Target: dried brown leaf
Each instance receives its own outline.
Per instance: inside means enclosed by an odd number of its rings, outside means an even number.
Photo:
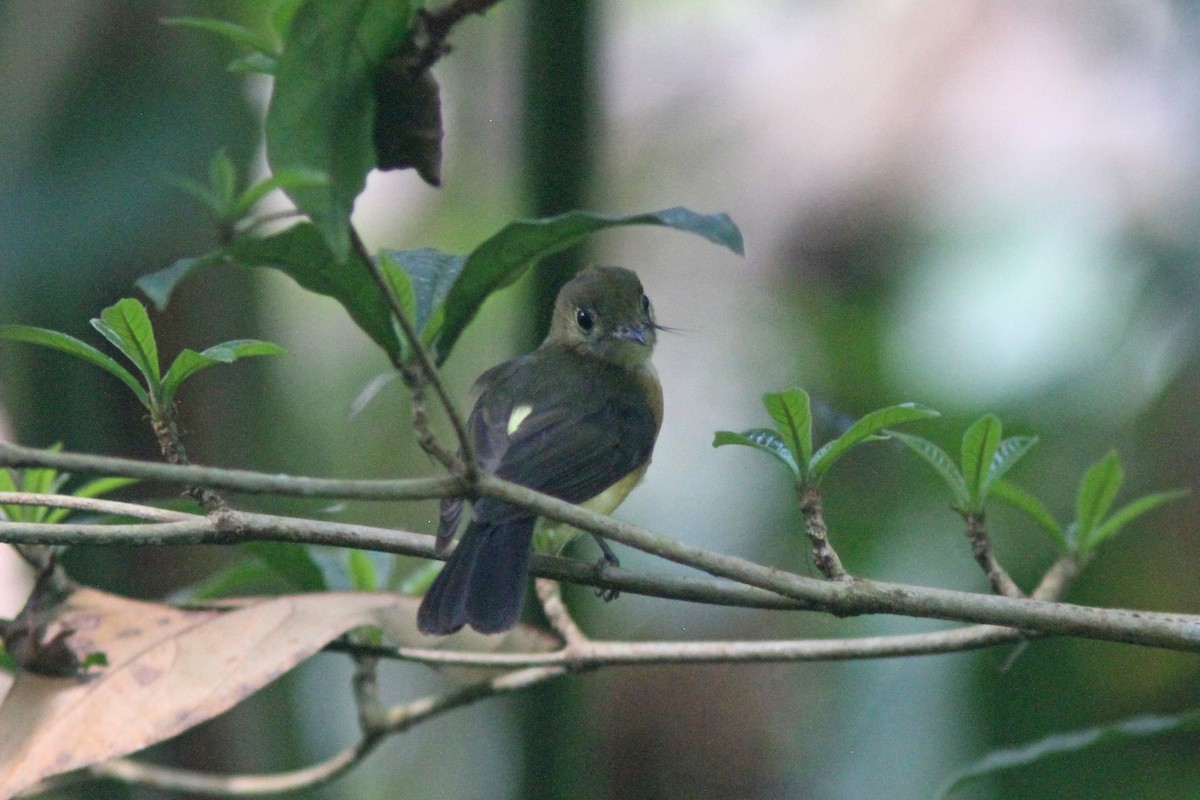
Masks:
[[[40,779],[133,752],[178,734],[222,712],[285,673],[341,634],[361,625],[378,624],[377,612],[412,599],[381,593],[306,594],[263,599],[232,611],[194,611],[130,600],[90,589],[79,589],[62,604],[59,622],[71,632],[68,643],[81,659],[92,653],[104,652],[108,666],[81,677],[49,677],[21,671],[0,706],[0,800],[6,800]]]

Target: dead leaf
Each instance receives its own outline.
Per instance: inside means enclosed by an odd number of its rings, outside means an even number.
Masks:
[[[48,677],[25,671],[19,673],[0,706],[0,800],[6,800],[40,779],[133,752],[180,733],[224,711],[296,666],[342,633],[361,625],[379,624],[377,612],[413,599],[385,593],[333,593],[294,595],[259,600],[233,611],[187,611],[160,604],[135,601],[89,589],[78,589],[63,604],[58,622],[71,632],[66,642],[81,659],[92,653],[105,653],[108,666],[79,677]]]

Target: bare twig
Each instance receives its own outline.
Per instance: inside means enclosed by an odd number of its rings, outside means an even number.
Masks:
[[[438,696],[425,698],[386,710],[377,729],[329,759],[301,769],[271,774],[219,775],[161,766],[128,759],[117,759],[50,779],[30,788],[29,793],[40,793],[56,788],[102,778],[106,778],[170,792],[217,796],[245,797],[279,794],[322,785],[354,768],[388,735],[402,731],[433,717],[490,697],[516,692],[565,674],[566,670],[558,667],[537,667],[508,673]]]
[[[351,227],[351,242],[356,256],[372,277],[386,301],[408,344],[415,366],[397,358],[392,361],[410,391],[411,400],[412,425],[422,447],[452,473],[458,475],[470,484],[474,481],[477,473],[473,448],[465,424],[440,377],[433,359],[378,263],[369,253],[356,231]],[[448,416],[458,441],[461,459],[440,445],[429,426],[425,411],[423,387],[431,386]]]
[[[25,492],[0,492],[0,504],[37,506],[68,509],[103,514],[119,515],[159,522],[174,522],[202,519],[199,515],[148,506],[140,504],[69,495],[45,494]]]
[[[984,512],[975,512],[966,515],[966,535],[971,544],[973,556],[983,570],[994,590],[1004,596],[1017,598],[1026,596],[996,559],[993,545],[987,527]]]
[[[826,526],[823,516],[821,495],[816,486],[808,482],[800,491],[800,507],[804,521],[806,533],[812,545],[814,561],[818,569],[830,580],[846,580],[850,578],[829,540]]]
[[[567,650],[577,653],[588,645],[589,640],[576,623],[563,601],[561,594],[561,586],[557,581],[539,577],[535,582],[535,589],[547,619],[555,630],[563,639]]]

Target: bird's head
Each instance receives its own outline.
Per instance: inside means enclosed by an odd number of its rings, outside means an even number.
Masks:
[[[570,347],[611,362],[627,366],[639,365],[649,359],[656,341],[656,333],[660,328],[655,321],[652,305],[635,272],[625,268],[612,266],[593,266],[582,271],[562,287],[557,297],[551,328],[544,345]]]

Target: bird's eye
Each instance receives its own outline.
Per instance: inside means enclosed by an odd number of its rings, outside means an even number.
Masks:
[[[650,313],[651,305],[650,300],[647,295],[643,294],[641,299],[642,307],[644,313],[648,314]]]
[[[576,321],[579,328],[585,333],[590,332],[595,324],[594,314],[586,309],[581,308],[576,311]]]

